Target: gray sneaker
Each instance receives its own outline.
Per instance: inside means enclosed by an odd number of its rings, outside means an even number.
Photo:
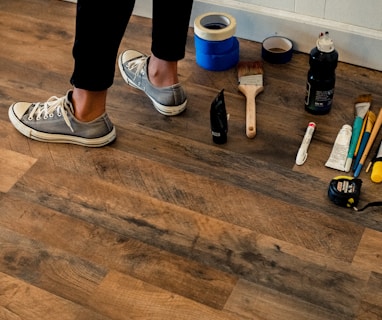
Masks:
[[[147,96],[151,99],[156,110],[162,114],[168,116],[173,116],[181,113],[186,109],[187,99],[185,92],[179,83],[171,86],[160,88],[154,86],[149,80],[147,74],[148,74],[147,69],[149,57],[135,50],[128,50],[120,54],[118,61],[120,71],[123,78],[128,84],[145,92]]]
[[[17,102],[10,106],[8,114],[11,122],[18,131],[29,138],[39,141],[61,143],[68,143],[91,147],[100,147],[111,143],[116,137],[116,130],[106,113],[91,122],[81,122],[74,117],[74,109],[71,101],[70,103],[72,91],[68,91],[66,96],[59,98],[54,96],[44,103]]]

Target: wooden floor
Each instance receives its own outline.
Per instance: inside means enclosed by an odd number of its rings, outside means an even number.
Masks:
[[[196,65],[192,27],[189,31],[186,56],[179,66],[180,78],[188,93],[189,103],[185,113],[169,118],[157,113],[144,93],[126,86],[117,69],[114,84],[109,92],[108,112],[117,129],[118,139],[110,146],[94,149],[69,145],[41,143],[27,139],[16,131],[8,120],[8,107],[14,100],[43,101],[52,95],[63,96],[70,87],[69,80],[73,64],[71,50],[74,33],[75,4],[54,0],[1,0],[0,5],[0,261],[0,319],[82,319],[269,319],[273,320],[382,319],[382,209],[376,207],[357,213],[351,209],[338,207],[328,200],[327,191],[330,179],[344,173],[324,167],[337,134],[343,123],[352,124],[354,117],[354,99],[360,94],[371,93],[374,99],[372,110],[377,112],[382,105],[382,73],[341,63],[337,69],[337,79],[333,110],[326,116],[312,116],[304,110],[305,79],[308,68],[308,55],[296,53],[287,65],[264,64],[264,92],[257,97],[258,134],[253,140],[245,137],[245,99],[237,89],[237,72],[235,68],[222,72],[207,71]],[[210,103],[221,89],[225,90],[226,105],[230,118],[227,144],[219,146],[212,143],[209,122]],[[120,49],[134,48],[149,53],[151,20],[133,16]],[[309,120],[318,123],[304,166],[295,166],[295,157]],[[363,181],[360,205],[382,198],[382,184],[371,183],[370,174],[363,171],[360,177]],[[261,44],[240,39],[240,60],[260,60]]]

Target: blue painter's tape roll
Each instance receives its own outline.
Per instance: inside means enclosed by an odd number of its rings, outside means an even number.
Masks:
[[[236,65],[239,59],[239,43],[236,37],[234,37],[236,26],[236,19],[232,16],[225,13],[212,12],[203,14],[197,17],[194,22],[194,38],[196,53],[196,61],[198,65],[208,70],[217,71],[226,70]]]
[[[222,54],[231,50],[234,45],[235,38],[231,37],[225,40],[219,41],[213,41],[205,40],[201,38],[197,35],[195,33],[194,37],[194,41],[197,52],[207,54]]]
[[[239,59],[239,42],[236,37],[230,38],[228,42],[227,40],[221,41],[210,41],[197,38],[194,45],[201,46],[201,50],[200,47],[196,47],[196,61],[198,65],[205,69],[212,71],[221,71],[229,69],[233,67],[238,63]],[[195,34],[195,38],[197,37]],[[223,44],[220,42],[224,42]]]

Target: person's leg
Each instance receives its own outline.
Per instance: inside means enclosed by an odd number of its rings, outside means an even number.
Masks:
[[[116,136],[116,131],[105,110],[107,89],[112,85],[115,69],[115,65],[118,48],[134,6],[134,0],[110,0],[106,2],[99,0],[78,0],[77,5],[76,32],[73,48],[73,55],[75,62],[71,83],[75,87],[64,96],[59,98],[54,96],[42,103],[18,102],[11,105],[8,112],[10,120],[17,130],[26,136],[39,141],[69,143],[97,147],[105,145],[114,140]]]
[[[160,87],[178,83],[178,61],[184,58],[185,54],[185,49],[189,24],[193,2],[192,0],[153,0],[153,7],[152,32],[152,43],[151,48],[152,54],[150,58],[148,69],[150,81],[156,86]]]
[[[107,89],[99,91],[92,91],[75,87],[73,87],[73,91],[71,101],[74,107],[74,114],[77,119],[84,122],[89,122],[105,113],[106,111],[106,107]]]
[[[71,79],[71,82],[74,87],[72,98],[76,118],[83,121],[90,121],[101,115],[105,112],[106,103],[107,89],[112,85],[114,76],[116,59],[119,46],[134,7],[135,0],[110,0],[106,2],[98,0],[78,0],[77,6],[76,27],[76,34],[73,47],[74,69]]]
[[[185,48],[193,1],[191,0],[153,0],[152,41],[151,48],[152,54],[148,56],[140,52],[133,50],[127,50],[120,54],[118,61],[120,71],[123,78],[128,84],[145,92],[147,96],[151,99],[155,108],[164,115],[171,116],[179,114],[185,110],[187,102],[186,94],[179,82],[178,77],[178,61],[184,58],[185,54]]]

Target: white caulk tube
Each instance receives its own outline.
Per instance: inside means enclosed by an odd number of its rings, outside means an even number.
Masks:
[[[305,162],[307,158],[309,145],[311,141],[316,125],[314,122],[309,122],[308,126],[304,135],[303,140],[296,156],[296,163],[297,165],[301,165]]]
[[[337,136],[335,141],[329,158],[325,164],[325,166],[334,169],[342,171],[346,170],[345,166],[351,138],[352,134],[352,127],[346,123],[342,127]]]

